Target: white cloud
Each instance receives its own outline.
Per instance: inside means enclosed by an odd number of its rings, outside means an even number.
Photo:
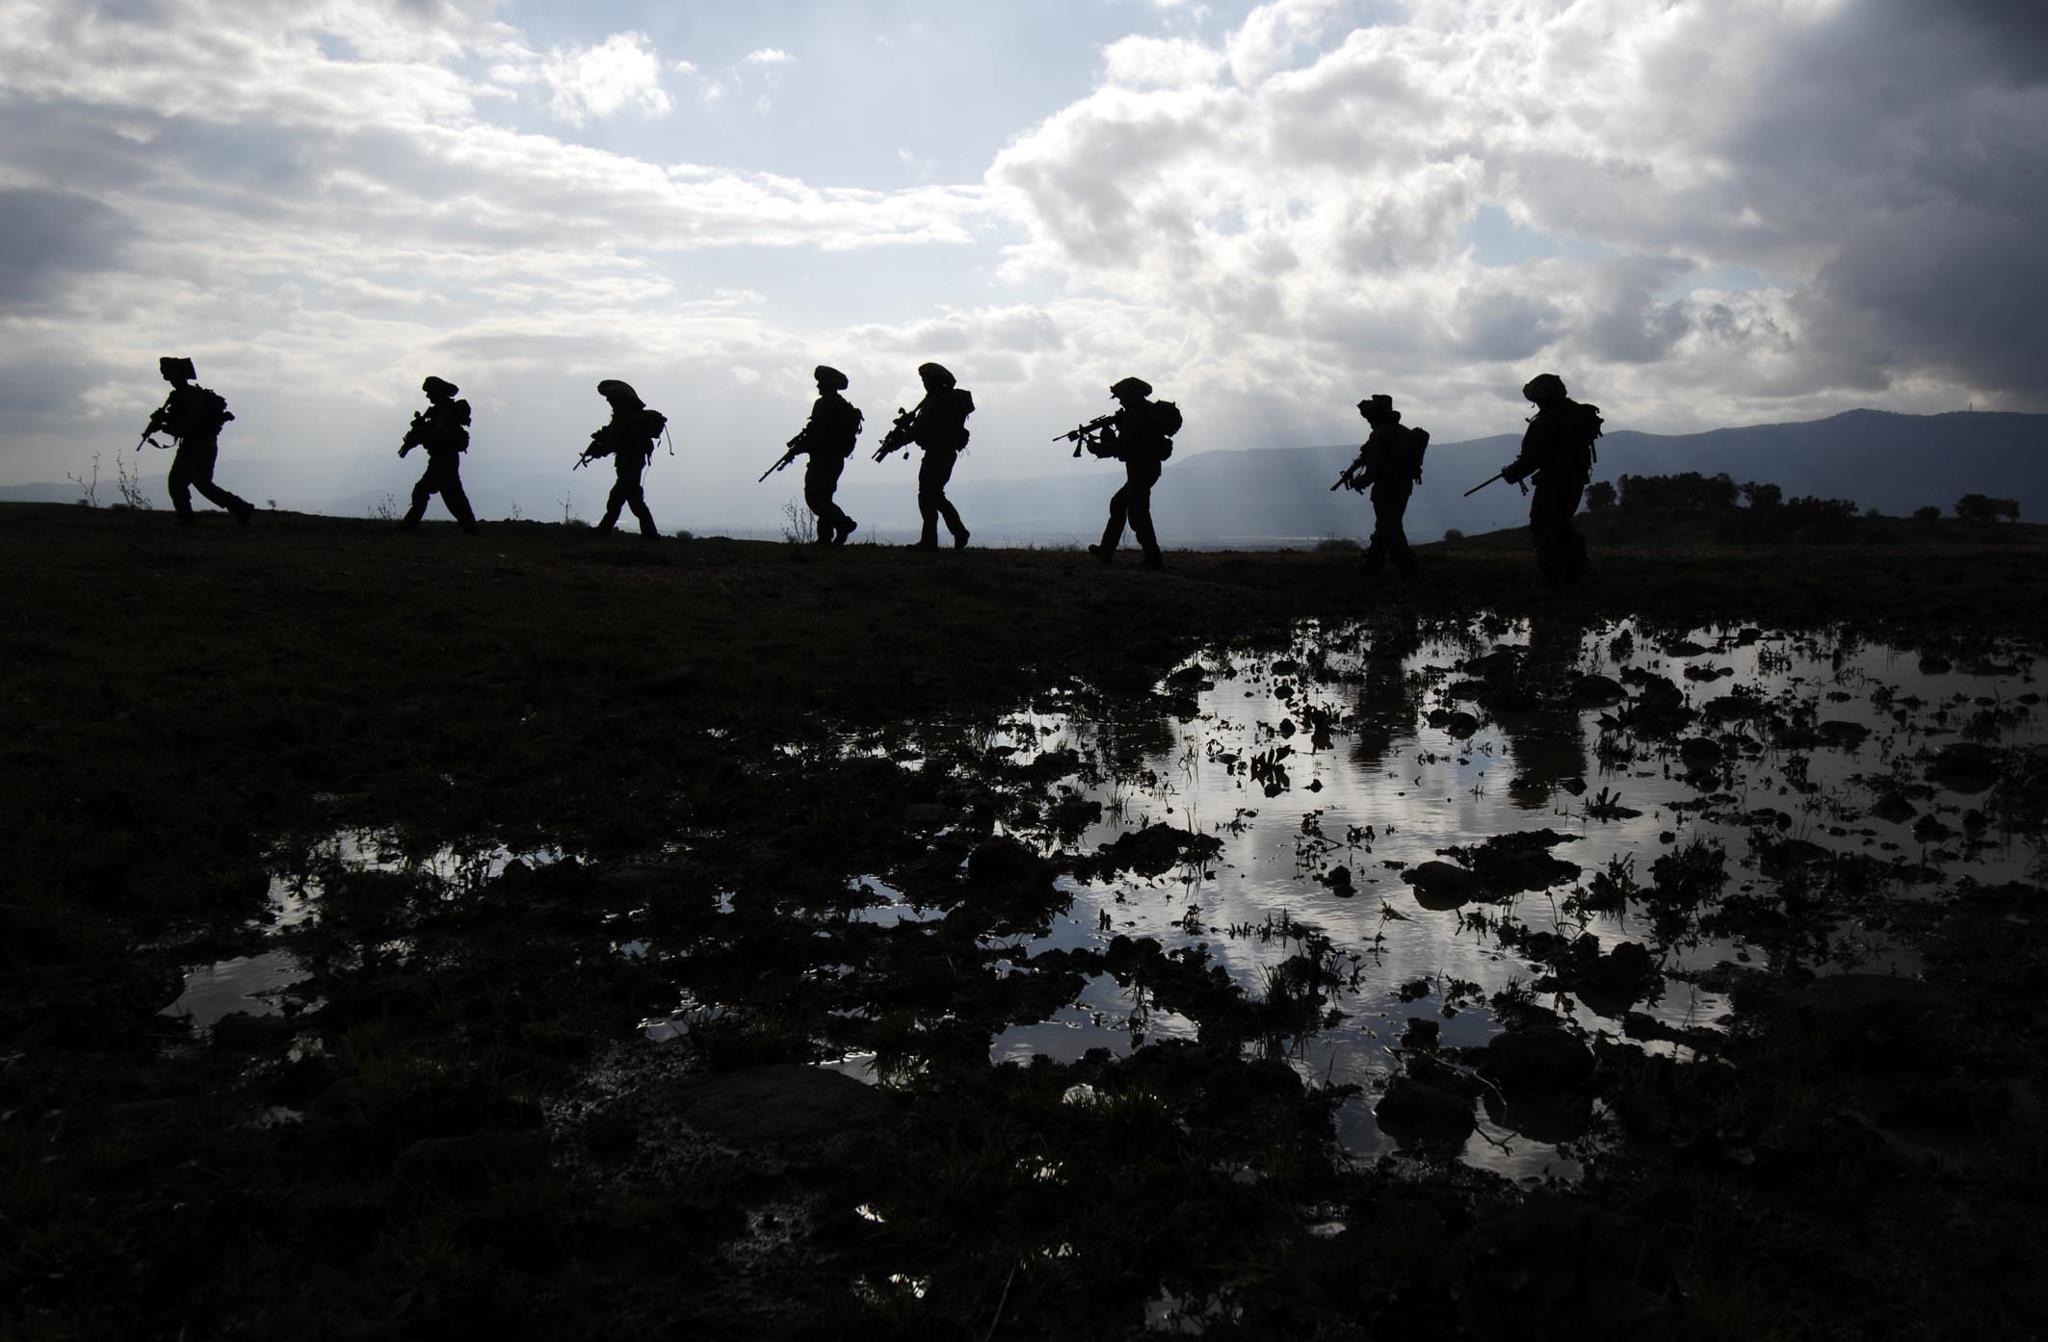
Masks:
[[[1104,48],[1107,83],[1136,88],[1157,87],[1180,87],[1213,83],[1226,65],[1222,52],[1194,39],[1128,36]]]
[[[581,125],[591,118],[604,119],[631,108],[648,118],[665,117],[673,108],[672,98],[660,85],[661,61],[650,38],[639,32],[616,33],[594,46],[558,46],[546,56],[541,75],[551,90],[550,111],[572,125]]]
[[[780,65],[789,63],[795,59],[786,51],[775,48],[764,48],[750,52],[744,59],[744,63],[755,65]]]

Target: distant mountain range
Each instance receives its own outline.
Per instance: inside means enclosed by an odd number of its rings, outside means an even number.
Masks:
[[[1931,503],[1946,511],[1965,492],[2017,499],[2025,519],[2048,520],[2048,416],[1974,411],[1920,417],[1859,409],[1813,422],[1753,426],[1677,436],[1614,430],[1600,440],[1595,479],[1692,471],[1777,483],[1787,494],[1841,497],[1897,515]],[[1328,487],[1357,449],[1348,445],[1207,452],[1171,461],[1153,499],[1162,542],[1174,546],[1260,548],[1370,533],[1370,507],[1364,498]],[[950,493],[980,541],[1053,544],[1085,541],[1097,535],[1117,478],[1097,471],[1022,480],[976,480],[971,450]],[[1499,470],[1516,453],[1518,435],[1431,445],[1423,483],[1410,505],[1408,530],[1412,539],[1436,539],[1449,527],[1475,533],[1525,523],[1526,503],[1514,487],[1496,482],[1467,500],[1461,491]],[[912,473],[906,466],[887,484],[857,477],[840,490],[841,503],[862,523],[864,536],[899,539],[917,526]],[[531,476],[495,482],[471,469],[471,495],[481,517],[506,516],[516,505],[526,517],[548,520],[562,516],[561,482]],[[388,494],[358,494],[326,500],[299,497],[280,468],[251,462],[236,470],[227,482],[253,500],[275,497],[287,508],[358,516],[371,513]],[[778,535],[769,516],[731,527],[671,514],[655,500],[663,524],[740,535]],[[0,486],[0,499],[63,502],[78,498],[76,485]],[[162,476],[144,482],[157,508],[167,507]],[[117,500],[111,480],[98,490],[102,504]]]

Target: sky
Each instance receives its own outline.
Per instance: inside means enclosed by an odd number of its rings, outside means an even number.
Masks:
[[[806,416],[817,362],[845,369],[875,438],[929,359],[947,364],[979,403],[961,472],[1001,480],[1070,470],[1059,431],[1112,408],[1108,384],[1137,373],[1184,411],[1181,452],[1357,441],[1357,400],[1384,391],[1442,442],[1520,429],[1524,380],[1555,370],[1614,427],[1669,432],[1820,417],[1846,408],[2047,410],[2048,5],[1987,0],[989,0],[590,0],[0,0],[0,485],[63,479],[97,452],[125,453],[163,393],[156,357],[184,353],[235,408],[219,471],[231,488],[238,460],[293,472],[307,498],[411,483],[394,451],[428,373],[460,383],[477,419],[465,475],[556,479],[601,499],[604,481],[565,470],[607,411],[595,382],[622,377],[671,418],[677,457],[648,478],[655,509],[687,521],[766,522],[791,490],[753,482]]]

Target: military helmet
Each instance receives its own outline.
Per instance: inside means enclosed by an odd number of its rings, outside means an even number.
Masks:
[[[164,356],[159,359],[160,374],[167,379],[175,379],[196,380],[196,370],[193,362],[189,357],[177,356]]]
[[[1122,379],[1109,388],[1110,394],[1120,399],[1129,396],[1146,397],[1152,395],[1153,387],[1141,378],[1130,376]]]
[[[957,384],[957,380],[952,373],[940,364],[928,362],[920,365],[917,370],[921,380],[934,381],[949,389]]]
[[[848,388],[850,383],[846,375],[841,371],[826,365],[819,365],[814,370],[814,378],[821,388],[836,391],[842,391]]]
[[[441,395],[452,397],[458,393],[459,389],[456,385],[438,377],[429,375],[421,383],[421,390],[430,396]]]
[[[1521,390],[1526,400],[1539,403],[1547,400],[1562,399],[1567,396],[1566,387],[1560,377],[1553,373],[1543,373],[1530,380]]]
[[[1385,415],[1393,412],[1392,397],[1388,394],[1373,394],[1357,403],[1357,408],[1362,415],[1369,417],[1375,414]]]
[[[631,386],[623,381],[612,379],[605,379],[597,385],[597,392],[608,401],[625,401],[636,407],[643,407],[644,403]]]

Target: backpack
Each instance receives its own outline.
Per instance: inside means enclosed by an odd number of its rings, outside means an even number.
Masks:
[[[638,413],[637,430],[650,441],[659,439],[665,430],[668,421],[662,413],[650,408],[642,408]]]
[[[1593,463],[1597,462],[1597,450],[1594,443],[1603,433],[1603,421],[1598,406],[1585,403],[1574,403],[1574,415],[1569,427],[1567,442],[1577,453],[1583,453],[1583,468],[1589,472]]]
[[[1183,424],[1183,418],[1175,403],[1161,400],[1152,402],[1154,413],[1154,426],[1164,439],[1160,454],[1161,461],[1171,458],[1173,447],[1171,437],[1179,431]]]
[[[202,439],[217,436],[226,423],[235,419],[223,396],[209,389],[194,384],[178,397],[175,422],[170,425],[170,431],[181,440],[196,438]]]
[[[1419,484],[1422,480],[1424,459],[1430,440],[1430,434],[1427,430],[1410,426],[1407,430],[1408,446],[1408,472],[1414,483]]]

